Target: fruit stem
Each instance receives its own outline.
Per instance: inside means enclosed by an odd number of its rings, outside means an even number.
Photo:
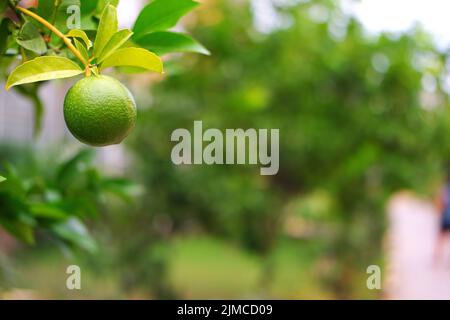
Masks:
[[[51,31],[57,36],[62,39],[67,46],[69,50],[71,50],[74,55],[82,62],[86,69],[86,74],[90,73],[90,67],[89,62],[88,62],[84,59],[82,55],[75,47],[72,43],[70,39],[68,38],[59,30],[52,24],[40,16],[31,11],[20,6],[16,6],[16,9],[29,16],[37,21],[46,27]]]

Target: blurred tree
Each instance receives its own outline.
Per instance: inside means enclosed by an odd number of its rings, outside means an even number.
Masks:
[[[283,218],[289,211],[291,201],[303,201],[320,190],[332,203],[324,217],[315,219],[314,223],[328,226],[333,231],[327,236],[318,235],[310,241],[325,241],[330,249],[324,253],[333,263],[333,267],[324,278],[339,298],[352,297],[354,278],[363,273],[368,265],[379,261],[384,227],[384,204],[392,193],[403,188],[414,188],[425,192],[436,181],[448,155],[448,98],[439,81],[444,71],[445,55],[438,53],[429,38],[418,28],[408,35],[367,37],[358,22],[344,14],[338,6],[329,1],[308,2],[293,6],[279,6],[278,10],[291,26],[268,33],[260,33],[252,27],[253,18],[247,2],[217,0],[210,3],[207,10],[198,13],[194,33],[210,48],[213,55],[208,59],[192,57],[182,63],[182,70],[170,72],[167,80],[153,88],[154,100],[152,107],[141,111],[139,128],[131,147],[136,154],[138,175],[147,188],[140,214],[135,217],[135,225],[145,220],[153,224],[153,234],[162,241],[178,233],[198,229],[241,243],[243,247],[266,256],[281,237]],[[203,120],[204,126],[216,128],[280,128],[280,173],[273,178],[260,176],[256,167],[244,166],[190,166],[176,167],[169,161],[171,146],[167,143],[173,130],[180,128],[192,128],[194,120]],[[440,103],[432,108],[424,101],[423,76],[434,78],[437,84],[433,92],[427,93]],[[310,12],[321,9],[329,17],[327,21],[314,21]],[[265,281],[270,283],[270,259],[268,259]],[[148,281],[162,282],[160,275]],[[147,234],[150,228],[140,228]]]

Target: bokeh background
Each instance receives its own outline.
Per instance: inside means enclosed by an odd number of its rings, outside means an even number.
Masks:
[[[446,1],[385,1],[203,0],[201,6],[183,20],[181,27],[189,31],[211,51],[211,57],[189,54],[167,56],[165,76],[137,75],[119,77],[135,93],[139,108],[138,127],[123,145],[100,149],[84,148],[66,132],[61,107],[70,82],[45,84],[37,94],[46,109],[41,136],[33,137],[34,110],[33,103],[18,92],[0,90],[0,167],[17,175],[17,190],[28,190],[29,186],[48,199],[65,198],[66,207],[86,222],[87,228],[76,226],[78,233],[68,234],[63,230],[52,230],[76,246],[56,240],[45,232],[38,233],[36,245],[24,245],[0,230],[0,296],[4,298],[79,299],[255,298],[312,299],[450,298],[450,269],[431,267],[433,240],[437,233],[437,216],[430,202],[443,180],[450,153],[450,115],[449,110],[450,72],[448,30],[444,30]],[[280,128],[280,170],[277,176],[260,176],[258,166],[174,166],[170,160],[172,131],[178,128],[192,129],[194,120],[201,120],[207,128]],[[130,25],[146,1],[122,1],[119,10],[122,26]],[[66,266],[77,263],[82,268],[82,291],[70,291],[65,288]],[[382,290],[368,290],[366,283],[369,265],[379,265],[382,271]],[[0,192],[0,215],[11,209],[5,204],[10,194]]]

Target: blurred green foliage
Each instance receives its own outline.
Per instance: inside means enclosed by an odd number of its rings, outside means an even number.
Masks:
[[[6,180],[0,185],[0,225],[17,238],[29,244],[34,244],[37,231],[41,237],[49,237],[68,249],[75,249],[80,248],[92,253],[97,250],[96,242],[90,235],[82,221],[97,219],[108,201],[108,195],[113,195],[122,199],[129,200],[132,196],[131,190],[134,185],[126,179],[120,178],[104,177],[93,164],[95,153],[91,150],[81,150],[68,159],[61,159],[55,156],[52,160],[39,154],[35,157],[34,150],[19,149],[3,146],[0,152],[0,158],[4,162],[0,167],[0,171],[5,173]]]
[[[352,297],[356,294],[355,283],[368,265],[379,262],[385,222],[384,205],[393,192],[406,188],[429,192],[445,166],[448,153],[448,98],[439,81],[445,69],[446,55],[438,53],[429,38],[418,28],[409,34],[395,37],[386,34],[371,38],[365,35],[360,24],[328,1],[317,1],[277,8],[291,22],[292,26],[264,34],[252,27],[253,19],[249,4],[217,0],[209,5],[206,11],[198,13],[195,34],[213,53],[209,59],[193,57],[181,63],[181,71],[151,89],[155,100],[149,108],[141,112],[138,132],[130,146],[136,155],[138,176],[146,187],[147,193],[143,201],[140,221],[151,223],[160,241],[173,235],[201,231],[241,244],[242,248],[267,257],[282,237],[291,236],[287,230],[295,224],[313,226],[307,241],[325,241],[323,259],[332,262],[322,278],[336,297]],[[202,120],[205,127],[218,128],[280,128],[280,173],[272,178],[259,176],[258,167],[242,166],[175,166],[168,160],[173,144],[167,143],[173,130],[180,128],[192,129],[194,120]],[[430,95],[439,101],[438,106],[427,106],[422,84],[424,76],[435,78],[438,87]],[[309,14],[315,5],[328,12],[329,21],[318,23]],[[272,268],[268,258],[263,280],[270,283]],[[343,37],[333,33],[335,25],[341,26]],[[298,251],[302,251],[302,241],[298,241]]]

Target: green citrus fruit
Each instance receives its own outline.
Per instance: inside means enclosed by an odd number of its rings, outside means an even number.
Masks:
[[[135,126],[136,118],[137,114],[135,101],[128,89],[117,80],[107,76],[90,76],[79,81],[69,90],[66,96],[64,104],[64,117],[67,125],[70,131],[77,139],[86,144],[99,147],[117,144],[123,141]]]

